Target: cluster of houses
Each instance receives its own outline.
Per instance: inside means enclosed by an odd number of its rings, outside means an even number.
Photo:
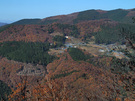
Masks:
[[[103,45],[93,44],[99,47],[101,47],[101,49],[99,49],[99,52],[104,53],[108,55],[114,56],[121,59],[122,58],[129,58],[123,54],[125,53],[122,53],[120,50],[126,49],[127,48],[126,45],[112,44],[107,45]],[[86,43],[79,41],[76,42],[74,37],[70,36],[66,36],[64,37],[68,40],[71,40],[66,42],[64,47],[53,48],[56,50],[61,50],[60,53],[65,52],[63,51],[69,48],[73,48],[71,47],[76,48],[80,46],[87,46]]]
[[[75,38],[71,36],[65,36],[66,39],[71,40],[70,42],[66,42],[64,45],[66,46],[62,47],[55,48],[55,50],[65,50],[69,48],[76,48],[80,45],[85,45],[87,44],[83,42],[79,42],[75,43],[74,40]]]
[[[124,53],[119,50],[121,50],[126,49],[126,45],[120,45],[114,44],[110,44],[108,45],[100,45],[100,46],[105,48],[105,50],[103,49],[99,49],[99,52],[107,52],[108,55],[112,55],[116,57],[117,58],[121,59],[124,58],[129,58],[125,55],[124,54]]]

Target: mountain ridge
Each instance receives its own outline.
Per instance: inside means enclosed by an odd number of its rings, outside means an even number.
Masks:
[[[0,22],[0,27],[8,24],[6,23]]]
[[[51,24],[55,22],[59,23],[74,24],[75,24],[81,21],[97,20],[104,19],[108,19],[116,21],[127,22],[131,22],[131,20],[129,21],[127,21],[135,15],[135,9],[119,9],[109,10],[105,10],[97,9],[99,10],[92,9],[91,10],[87,10],[73,13],[65,15],[60,15],[52,16],[41,19],[23,19],[13,23],[11,24],[37,24],[42,25]]]

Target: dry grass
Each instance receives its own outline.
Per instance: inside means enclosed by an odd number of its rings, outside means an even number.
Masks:
[[[106,53],[102,52],[99,52],[99,49],[106,50],[106,49],[100,46],[92,44],[87,44],[87,46],[79,46],[79,48],[84,49],[88,52],[94,56],[104,55]]]
[[[58,55],[64,52],[65,51],[61,49],[61,50],[50,49],[48,53],[48,54],[53,55]]]

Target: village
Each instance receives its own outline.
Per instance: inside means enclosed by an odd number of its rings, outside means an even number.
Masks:
[[[53,48],[51,49],[50,50],[48,53],[53,55],[57,55],[63,53],[69,48],[79,48],[84,50],[88,52],[94,56],[105,55],[109,56],[113,56],[120,59],[124,58],[129,59],[121,50],[125,50],[127,48],[126,45],[120,45],[117,43],[107,45],[101,44],[95,44],[94,42],[90,42],[86,43],[82,41],[81,41],[78,39],[71,36],[65,36],[66,40],[66,43],[65,41],[64,47]]]
[[[101,44],[96,44],[92,42],[84,43],[86,42],[81,41],[78,39],[71,36],[65,36],[66,40],[65,44],[63,45],[65,46],[55,48],[51,48],[48,53],[52,55],[59,55],[65,52],[69,48],[78,48],[83,50],[86,51],[92,55],[96,57],[104,55],[109,56],[113,56],[117,58],[122,59],[124,58],[129,59],[122,51],[121,53],[121,50],[125,50],[127,48],[126,45],[112,44],[107,45]],[[37,63],[37,65],[27,64],[24,63],[22,67],[17,71],[17,75],[22,75],[33,76],[37,75],[35,76],[45,76],[46,73],[43,66],[42,65],[38,65]]]

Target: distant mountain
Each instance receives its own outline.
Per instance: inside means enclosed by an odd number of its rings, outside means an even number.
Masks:
[[[8,23],[4,23],[0,22],[0,26],[3,26],[7,24]]]
[[[55,23],[53,22],[62,23],[73,24],[73,20],[77,18],[78,13],[72,13],[74,14],[65,15],[61,15],[57,16],[49,17],[42,19],[23,19],[13,23],[11,24],[18,25],[32,24],[35,24],[38,25],[36,24],[41,25],[45,25]]]
[[[32,24],[39,24],[39,23],[41,19],[24,19],[20,20],[16,22],[15,22],[11,24],[19,25]]]
[[[124,9],[117,9],[115,10],[106,11],[104,10],[88,10],[79,12],[66,15],[61,15],[57,16],[49,17],[42,19],[23,19],[19,21],[12,23],[15,24],[21,25],[30,24],[34,24],[45,25],[50,24],[55,22],[59,23],[74,24],[84,21],[96,20],[105,19],[121,22],[132,23],[132,17],[134,17],[135,15],[135,9],[126,10]]]
[[[45,42],[47,41],[52,42],[52,38],[53,38],[52,34],[59,33],[63,35],[73,36],[79,38],[80,40],[87,41],[91,40],[91,37],[94,36],[95,38],[95,42],[100,43],[100,44],[103,43],[110,44],[119,41],[120,27],[128,27],[132,28],[132,32],[134,32],[134,24],[132,24],[132,19],[135,15],[135,9],[126,10],[122,9],[117,9],[115,10],[106,11],[102,10],[90,10],[74,13],[67,15],[62,15],[50,17],[42,19],[23,19],[13,23],[9,25],[3,26],[0,29],[0,42],[7,41],[28,41],[37,42],[35,41]],[[132,36],[131,34],[130,38]]]
[[[0,42],[7,41],[25,41],[29,42],[27,41],[36,42],[38,41],[43,42],[47,41],[51,42],[51,37],[44,28],[44,25],[43,27],[38,25],[5,25],[7,26],[2,26],[0,29],[0,37],[1,35],[0,40]]]

